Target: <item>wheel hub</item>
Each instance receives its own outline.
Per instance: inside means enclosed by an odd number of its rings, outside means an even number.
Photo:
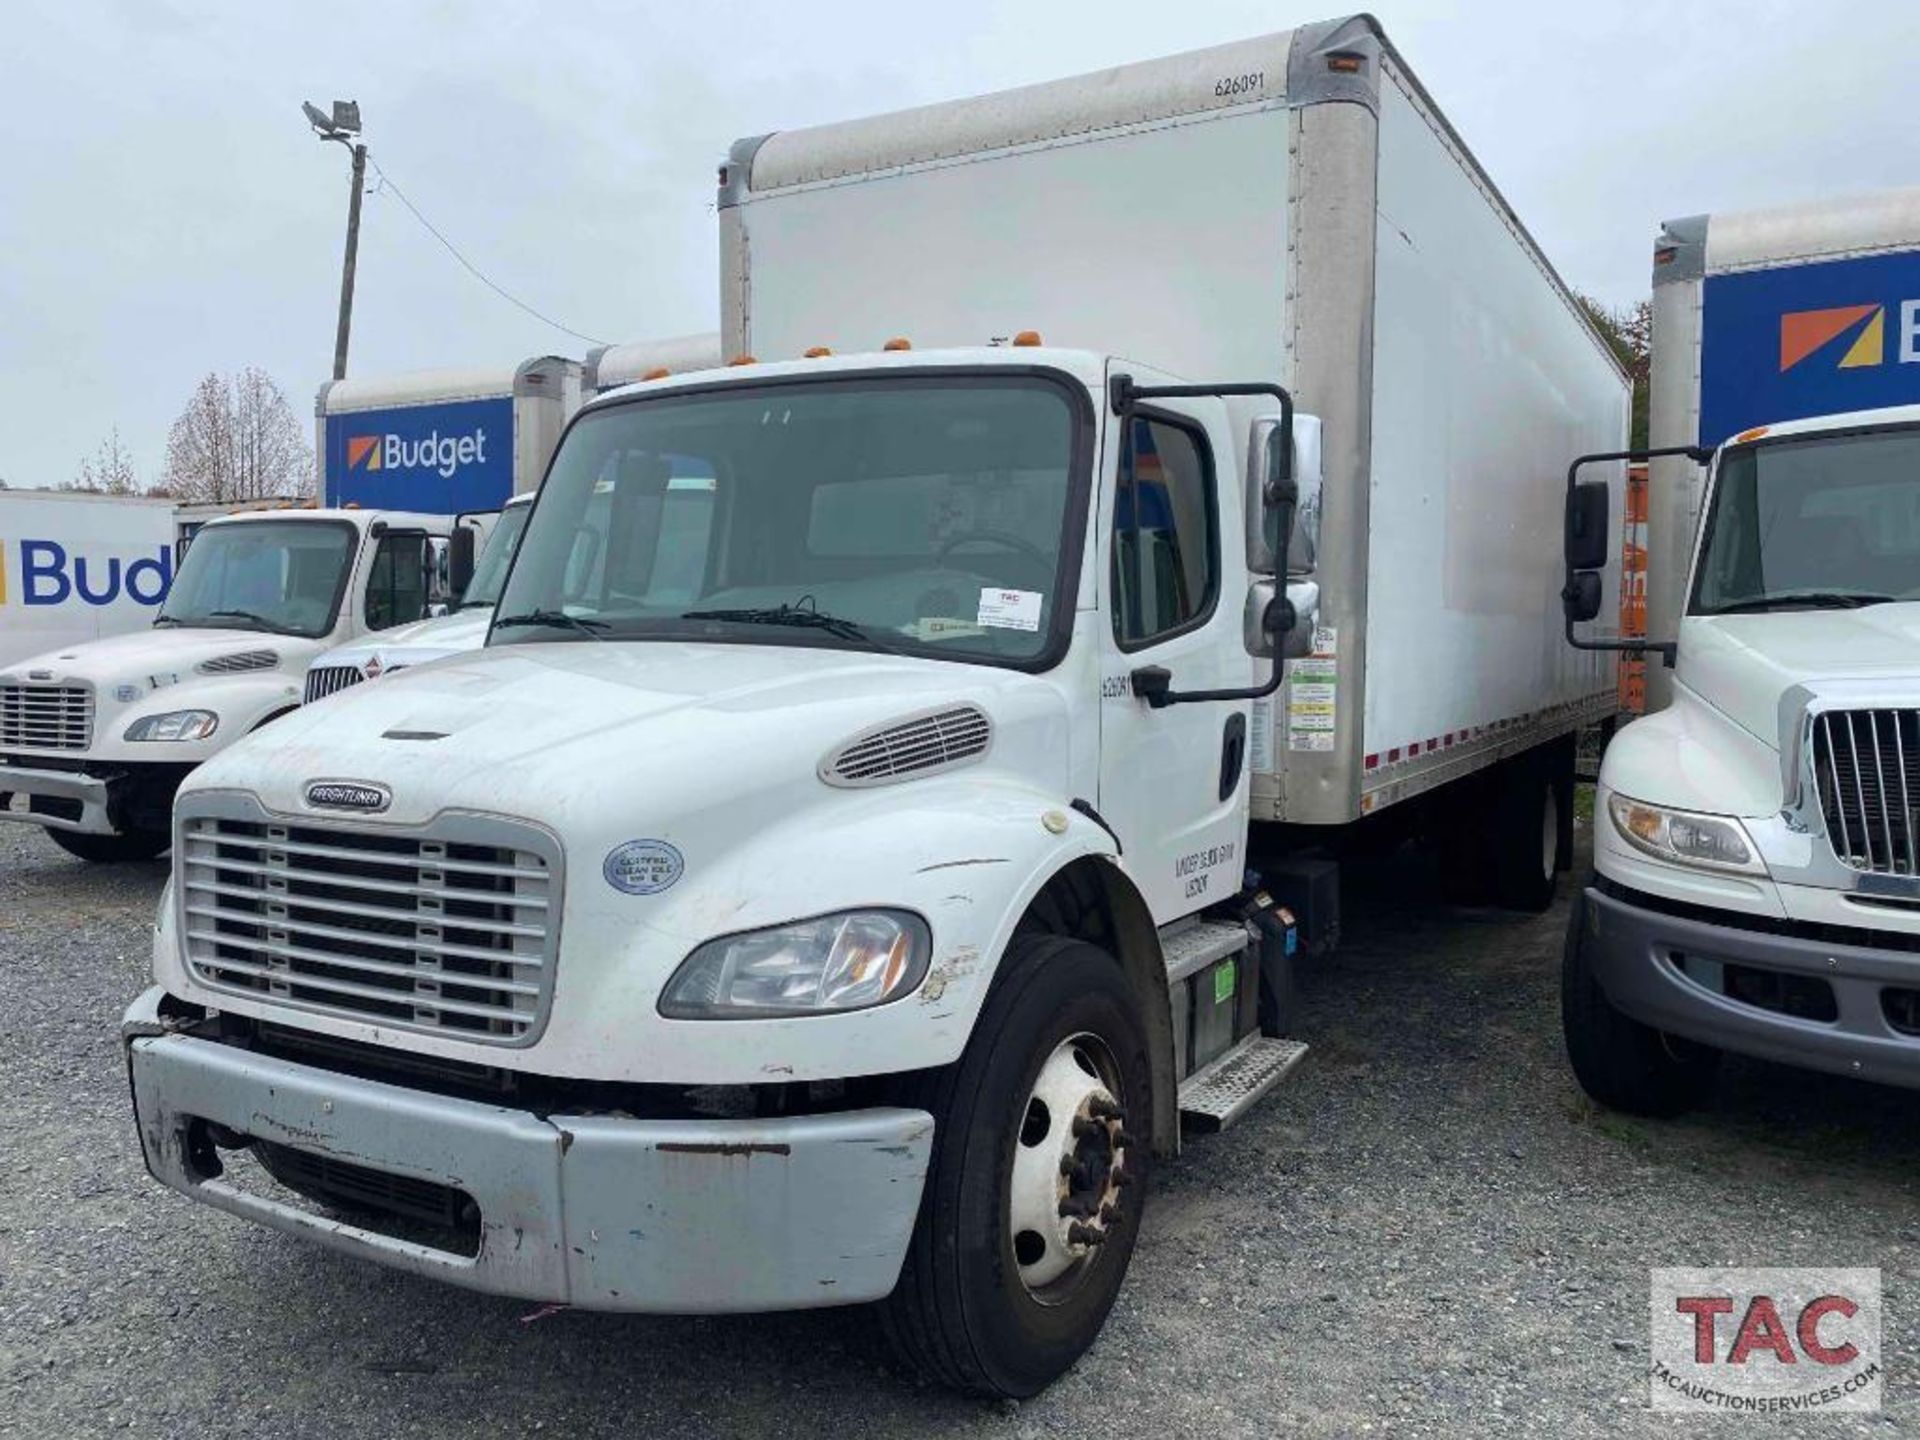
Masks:
[[[1023,1286],[1036,1295],[1071,1283],[1095,1257],[1122,1213],[1124,1191],[1134,1177],[1124,1161],[1132,1139],[1124,1129],[1126,1114],[1115,1093],[1117,1070],[1104,1044],[1089,1034],[1063,1040],[1042,1065],[1026,1107],[1015,1149],[1009,1210],[1015,1260]]]

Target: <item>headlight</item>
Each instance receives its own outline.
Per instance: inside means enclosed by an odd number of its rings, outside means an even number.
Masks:
[[[1608,809],[1616,831],[1636,850],[1669,862],[1761,873],[1766,873],[1743,826],[1736,819],[1703,815],[1662,808],[1616,794],[1609,796]]]
[[[210,737],[217,729],[218,717],[214,712],[203,710],[184,710],[143,717],[130,725],[123,736],[127,742],[161,741],[199,741]]]
[[[931,949],[929,928],[918,916],[902,911],[875,910],[840,913],[710,941],[693,952],[670,979],[658,1006],[663,1017],[681,1019],[721,1019],[803,1015],[857,1010],[884,1003],[914,990],[927,973]]]

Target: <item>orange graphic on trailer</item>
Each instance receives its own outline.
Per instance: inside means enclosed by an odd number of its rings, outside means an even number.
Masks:
[[[350,436],[347,440],[347,462],[349,468],[360,468],[364,460],[366,470],[375,471],[382,469],[381,437],[376,435],[363,436]]]
[[[1878,366],[1884,361],[1885,306],[1876,304],[1861,304],[1785,313],[1780,316],[1779,345],[1779,371],[1784,373],[1857,326],[1857,333],[1835,368],[1848,369]]]

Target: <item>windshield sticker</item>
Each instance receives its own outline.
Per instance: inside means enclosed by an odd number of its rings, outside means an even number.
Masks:
[[[900,627],[900,633],[924,643],[956,638],[978,637],[983,633],[981,626],[973,621],[958,617],[924,616],[907,625]]]
[[[1043,596],[1040,592],[982,587],[979,596],[977,624],[982,627],[1019,630],[1033,632],[1039,629]]]
[[[609,852],[603,865],[603,874],[609,886],[631,895],[652,895],[668,889],[681,877],[684,869],[683,856],[673,845],[657,839],[637,839],[626,842]]]

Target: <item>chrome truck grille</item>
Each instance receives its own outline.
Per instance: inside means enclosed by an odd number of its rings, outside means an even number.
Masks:
[[[304,684],[303,703],[311,703],[362,682],[365,678],[360,669],[354,666],[327,666],[311,668],[308,672]]]
[[[1920,710],[1890,709],[1830,710],[1814,716],[1812,731],[1815,780],[1828,837],[1838,859],[1851,868],[1876,874],[1920,875],[1916,836],[1920,823],[1913,806],[1920,800]]]
[[[428,831],[355,829],[325,824],[192,813],[182,806],[177,874],[181,929],[187,961],[197,980],[211,988],[367,1022],[498,1044],[529,1044],[544,1026],[552,993],[561,888],[559,848],[545,832],[484,817],[445,817]]]
[[[0,683],[0,748],[20,748],[84,750],[90,745],[95,696],[89,686]]]

